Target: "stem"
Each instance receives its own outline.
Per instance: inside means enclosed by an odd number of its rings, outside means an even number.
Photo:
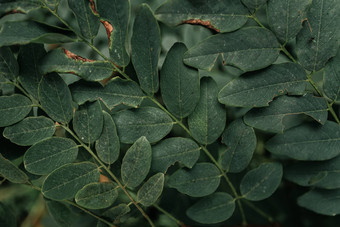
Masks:
[[[294,58],[288,51],[285,47],[284,45],[280,45],[281,50],[285,55],[286,53],[286,55],[289,59],[295,63],[297,63],[297,62]]]
[[[253,204],[247,200],[242,200],[242,202],[246,204],[249,208],[253,209],[253,210],[265,218],[271,223],[275,222],[274,221],[274,218],[269,215],[260,209],[258,208]]]
[[[172,215],[156,204],[152,205],[158,210],[163,213],[171,219],[176,222],[178,226],[184,226],[184,222],[183,224],[180,220],[177,219]]]

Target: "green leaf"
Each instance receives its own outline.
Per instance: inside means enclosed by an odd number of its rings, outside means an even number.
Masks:
[[[330,121],[326,121],[325,125],[321,125],[314,123],[307,123],[294,128],[290,129],[286,131],[282,134],[277,135],[268,140],[265,145],[267,150],[274,154],[282,155],[299,160],[325,160],[333,158],[340,154],[340,127],[337,123]]]
[[[109,49],[110,57],[114,63],[120,66],[127,66],[129,62],[129,56],[127,51],[128,29],[128,24],[130,17],[130,1],[126,0],[125,1],[115,0],[109,2],[105,0],[97,0],[96,5],[99,15],[108,35],[109,43]]]
[[[118,159],[120,151],[120,143],[119,138],[117,134],[116,126],[111,116],[111,115],[104,111],[103,112],[103,128],[100,136],[96,142],[95,146],[98,157],[105,163],[108,164],[112,164]]]
[[[124,184],[128,187],[133,188],[139,186],[146,177],[150,169],[151,163],[152,154],[151,150],[151,146],[148,140],[143,136],[138,139],[127,151],[122,161],[121,172],[121,176]]]
[[[186,46],[182,43],[175,43],[171,48],[168,53],[165,60],[160,73],[160,86],[161,90],[162,98],[168,110],[177,117],[181,118],[185,118],[191,113],[192,113],[199,100],[199,78],[198,71],[183,64],[183,55],[187,50]]]
[[[0,46],[6,46],[19,44],[38,43],[62,43],[71,42],[75,41],[73,34],[66,30],[64,30],[44,24],[32,21],[7,21],[1,26],[0,31]]]
[[[50,117],[54,120],[58,122],[64,123],[68,123],[72,119],[73,115],[72,97],[70,91],[68,87],[62,78],[56,73],[52,73],[44,76],[43,77],[39,85],[38,94],[39,92],[39,98],[42,108],[47,114]]]
[[[27,175],[10,161],[2,156],[2,154],[0,154],[0,175],[11,182],[16,183],[22,183],[20,184],[26,183],[29,179]]]
[[[228,32],[236,30],[240,28],[247,22],[248,18],[248,10],[244,7],[240,1],[228,0],[221,1],[217,3],[215,0],[198,0],[194,1],[190,0],[171,0],[173,1],[168,1],[157,9],[155,14],[156,14],[157,19],[168,25],[173,26],[183,24],[199,24],[205,26],[218,32]]]
[[[86,0],[68,0],[68,4],[70,8],[73,12],[77,20],[80,31],[83,36],[89,39],[94,39],[96,36],[98,32],[100,24],[98,17],[96,17],[90,7],[90,1]]]
[[[14,55],[9,47],[1,47],[0,50],[0,75],[9,80],[15,80],[19,73],[19,66],[14,56]]]
[[[340,209],[339,205],[340,199],[340,191],[339,189],[335,190],[329,190],[315,189],[306,193],[298,198],[298,204],[303,207],[313,211],[317,213],[325,215],[334,216],[340,214]]]
[[[118,196],[117,187],[118,186],[114,183],[110,182],[97,182],[93,183],[90,183],[85,186],[80,190],[79,190],[75,196],[75,200],[77,204],[85,208],[90,209],[101,209],[106,208],[112,205],[115,201]]]
[[[312,0],[290,0],[286,1],[276,0],[269,0],[267,6],[267,16],[269,25],[271,29],[282,42],[287,43],[290,39],[295,38],[298,33],[302,27],[302,23],[301,21],[306,14],[309,6],[312,2]]]
[[[239,119],[232,122],[226,129],[222,135],[222,142],[227,146],[227,150],[224,151],[221,155],[221,164],[222,168],[228,172],[237,173],[243,170],[247,167],[251,160],[256,147],[256,141],[257,143],[256,136],[254,130],[250,127],[244,124],[243,119]]]
[[[268,68],[258,71],[247,73],[231,81],[224,86],[219,93],[218,98],[221,103],[231,106],[244,107],[257,107],[268,106],[271,101],[277,96],[283,95],[288,93],[291,94],[297,94],[302,95],[305,91],[306,85],[307,85],[305,72],[302,67],[297,64],[291,63],[284,63],[269,66]]]
[[[143,205],[146,206],[150,206],[155,203],[162,193],[163,188],[164,184],[164,174],[162,173],[158,173],[149,178],[147,182],[143,184],[143,186],[138,190],[137,195],[137,201]]]
[[[93,83],[82,81],[82,80],[71,85],[70,87],[74,101],[80,105],[88,101],[95,101],[101,99],[107,107],[111,110],[117,105],[122,104],[133,107],[137,108],[142,102],[144,98],[144,94],[136,83],[132,81],[124,80],[118,77],[116,77],[109,82],[105,87],[98,83]]]
[[[140,6],[138,10],[133,27],[133,34],[131,40],[131,57],[133,65],[136,71],[139,82],[142,89],[147,93],[152,94],[157,92],[159,88],[158,71],[158,62],[161,49],[161,43],[160,32],[158,24],[149,6],[145,3]]]
[[[190,66],[201,69],[210,71],[216,63],[217,58],[221,55],[223,60],[224,65],[228,65],[236,67],[244,71],[252,71],[264,68],[276,61],[280,51],[278,42],[273,34],[267,29],[256,27],[247,27],[249,28],[244,28],[231,33],[227,33],[211,36],[197,44],[186,52],[184,56],[184,62]]]
[[[338,4],[337,0],[313,0],[310,8],[307,14],[307,19],[304,23],[301,32],[297,35],[296,44],[296,52],[299,60],[303,67],[311,71],[317,71],[324,67],[325,63],[332,57],[336,55],[339,45],[338,41],[339,35],[338,29],[340,21],[338,14],[340,10],[340,4]]]
[[[274,163],[266,163],[262,164],[257,168],[250,171],[244,176],[241,182],[240,187],[241,195],[246,199],[253,201],[257,201],[265,199],[271,196],[276,190],[281,182],[282,176],[283,174],[282,165],[279,163],[272,162]]]
[[[18,62],[20,67],[19,80],[24,89],[37,100],[39,98],[38,94],[38,90],[39,84],[43,76],[39,69],[40,64],[40,60],[46,53],[45,49],[43,44],[29,44],[20,47],[20,50],[18,56]]]
[[[42,192],[45,197],[54,200],[61,200],[73,198],[78,191],[84,186],[90,183],[99,181],[100,173],[97,166],[90,162],[83,162],[79,163],[66,164],[50,173],[45,180],[42,187]]]
[[[25,154],[24,158],[24,162],[25,168],[28,172],[38,175],[43,175],[48,174],[54,170],[65,164],[70,163],[76,160],[78,152],[78,148],[76,143],[72,140],[67,138],[56,137],[52,137],[35,144],[29,148]]]
[[[209,195],[213,193],[218,187],[220,183],[220,173],[217,167],[210,163],[197,163],[192,169],[188,170],[183,168],[178,170],[171,175],[167,183],[169,187],[177,189],[180,193],[186,194],[193,197],[201,197]]]
[[[112,220],[113,221],[119,220],[121,217],[129,212],[130,212],[130,207],[127,205],[122,203],[109,209],[104,212],[103,211],[103,216],[108,218]]]
[[[44,139],[51,137],[54,133],[56,129],[54,122],[48,118],[42,116],[37,117],[29,117],[14,125],[8,127],[4,129],[3,135],[13,143],[23,146],[31,145]]]
[[[340,67],[338,63],[339,63],[340,59],[340,50],[339,50],[337,55],[329,61],[326,65],[324,70],[323,81],[323,90],[326,95],[332,100],[338,102],[340,102]]]
[[[193,113],[188,117],[188,121],[189,129],[193,137],[199,142],[203,144],[210,144],[214,142],[221,134],[225,128],[226,120],[226,111],[223,105],[220,104],[217,99],[218,90],[216,82],[211,78],[202,78],[201,82],[200,93],[200,99]]]
[[[242,1],[247,7],[251,9],[255,9],[259,7],[267,2],[267,0],[242,0]]]
[[[2,16],[6,14],[14,12],[27,13],[35,9],[37,9],[41,7],[41,3],[37,0],[17,0],[13,1],[10,1],[2,3],[0,3],[0,16]]]
[[[321,124],[325,124],[328,116],[326,99],[318,97],[311,94],[307,94],[303,96],[281,96],[277,98],[271,103],[269,107],[264,107],[250,110],[245,116],[244,119],[245,123],[253,127],[270,132],[281,133],[286,129],[285,118],[293,117],[293,115],[302,114],[308,115]]]
[[[314,186],[319,188],[332,189],[340,188],[340,156],[338,156],[333,159],[327,161],[319,162],[298,162],[285,168],[285,178],[293,182],[302,186]]]
[[[165,139],[161,141],[157,144],[152,147],[152,164],[151,169],[156,172],[166,172],[168,168],[176,162],[178,162],[191,169],[197,161],[200,155],[200,147],[192,140],[187,138],[175,137]]]
[[[14,94],[10,96],[0,96],[0,127],[3,127],[11,125],[20,121],[25,118],[26,115],[28,115],[32,108],[32,104],[30,100],[25,96],[18,94]]]
[[[218,192],[211,195],[200,200],[190,207],[186,212],[187,216],[193,220],[200,223],[205,224],[213,224],[225,221],[231,217],[235,209],[235,202],[234,198],[227,193],[222,192]]]
[[[63,203],[55,201],[48,200],[47,199],[46,204],[49,214],[58,225],[62,227],[68,227],[74,225],[74,214],[70,208],[70,207],[66,205]]]
[[[1,202],[0,203],[0,226],[12,227],[16,227],[17,225],[16,217],[15,216],[11,210],[11,209]],[[1,2],[0,5],[1,7]]]
[[[49,52],[42,60],[40,63],[40,69],[43,74],[54,72],[63,73],[71,73],[77,75],[83,79],[90,81],[100,81],[111,76],[113,72],[113,67],[109,61],[100,61],[87,59],[79,56],[67,50],[62,48],[58,48]]]
[[[100,104],[99,101],[95,101],[97,102],[90,103],[88,102],[79,107],[79,109],[75,111],[74,117],[73,120],[73,128],[76,133],[80,139],[84,142],[88,144],[90,144],[94,142],[100,137],[103,127],[103,118],[102,109]]]
[[[159,141],[171,131],[173,124],[172,120],[166,113],[159,109],[154,107],[145,107],[141,108],[128,110],[124,110],[116,113],[113,117],[117,127],[119,137],[121,142],[129,144],[133,143],[142,136],[145,136],[148,141],[152,143]]]

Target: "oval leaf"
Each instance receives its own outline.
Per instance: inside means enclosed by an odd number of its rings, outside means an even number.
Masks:
[[[0,154],[0,175],[11,182],[16,183],[22,183],[20,184],[26,183],[29,179],[27,175],[10,161],[2,156],[2,154]]]
[[[19,66],[10,48],[8,47],[1,47],[0,50],[0,75],[9,80],[15,80],[19,73]]]
[[[0,96],[0,127],[3,127],[11,125],[20,121],[25,118],[26,115],[28,115],[32,108],[32,104],[30,100],[25,96],[18,94],[13,94],[15,95],[7,96]]]
[[[150,206],[155,203],[162,193],[163,188],[164,184],[164,174],[162,173],[158,173],[153,176],[149,178],[147,182],[143,184],[143,186],[138,190],[137,195],[137,201],[143,205],[146,206]]]
[[[339,50],[337,55],[329,61],[326,65],[324,70],[323,81],[323,89],[325,94],[332,100],[338,102],[340,102],[340,67],[338,63],[340,62],[340,50]]]

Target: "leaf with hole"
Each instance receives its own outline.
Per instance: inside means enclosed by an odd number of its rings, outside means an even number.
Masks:
[[[0,154],[0,175],[11,182],[15,183],[19,183],[23,184],[27,182],[29,179],[27,175],[15,165],[10,161],[2,156],[2,154]]]
[[[150,206],[155,203],[162,193],[164,184],[164,174],[162,173],[157,173],[148,179],[137,192],[137,201],[143,205],[144,206]]]
[[[16,123],[20,121],[26,117],[28,115],[32,108],[32,102],[25,96],[18,94],[14,94],[10,96],[0,96],[0,127],[3,127],[11,125]]]

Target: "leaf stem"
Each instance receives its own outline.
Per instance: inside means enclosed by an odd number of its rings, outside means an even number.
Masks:
[[[153,204],[154,207],[158,210],[163,213],[171,219],[176,222],[178,226],[184,226],[184,223],[183,223],[172,215],[162,208],[156,204]]]

